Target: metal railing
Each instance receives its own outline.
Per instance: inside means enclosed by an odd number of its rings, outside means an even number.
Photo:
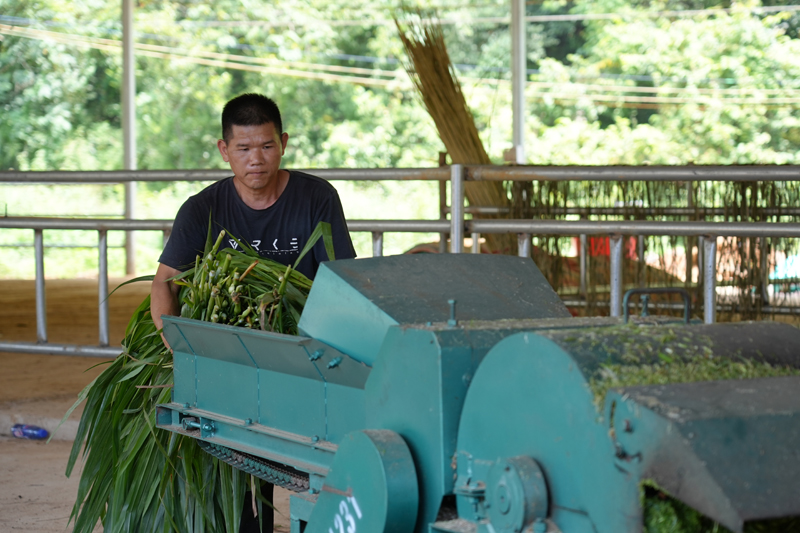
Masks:
[[[531,257],[531,235],[579,235],[583,244],[587,235],[608,235],[610,244],[610,295],[608,304],[611,316],[622,316],[622,285],[623,235],[650,236],[695,236],[703,238],[704,321],[711,324],[716,318],[716,266],[717,238],[727,236],[800,238],[800,225],[792,223],[611,221],[517,220],[465,219],[468,210],[464,204],[464,185],[467,180],[686,181],[800,181],[800,166],[694,167],[498,167],[453,165],[449,167],[418,169],[324,169],[307,171],[325,179],[359,181],[402,180],[436,181],[440,183],[440,220],[349,220],[348,227],[351,232],[368,232],[372,234],[373,256],[383,256],[383,235],[388,232],[440,233],[440,252],[450,236],[450,253],[464,253],[464,235],[471,234],[475,244],[482,234],[496,233],[518,234],[518,256]],[[160,231],[167,237],[172,227],[172,220],[81,219],[26,217],[0,217],[0,229],[29,229],[34,231],[34,247],[36,259],[36,295],[37,343],[0,342],[0,351],[31,353],[113,357],[119,353],[119,348],[109,347],[107,235],[108,231]],[[66,230],[92,230],[98,232],[99,346],[84,346],[48,343],[44,289],[44,230]],[[224,170],[187,171],[4,172],[0,172],[0,183],[116,183],[128,181],[204,181],[221,179],[231,174]],[[581,246],[581,284],[585,283],[585,246]],[[444,201],[448,180],[450,184],[451,207]],[[479,247],[474,245],[472,250],[479,253]]]

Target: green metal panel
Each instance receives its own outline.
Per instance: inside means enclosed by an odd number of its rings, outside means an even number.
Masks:
[[[304,334],[327,343],[363,362],[371,364],[389,327],[399,324],[423,324],[427,322],[447,322],[451,314],[450,300],[456,300],[455,313],[459,321],[569,317],[569,312],[530,259],[496,255],[417,254],[377,258],[337,261],[321,264],[299,324]]]
[[[651,479],[670,494],[735,531],[742,531],[743,522],[800,515],[800,459],[798,448],[800,441],[800,377],[771,378],[629,387],[610,393],[606,401],[607,412],[614,412],[613,422],[618,446],[645,479]]]
[[[259,419],[259,378],[257,370],[253,368],[205,357],[196,357],[196,392],[197,396],[196,407],[200,409],[212,411],[220,415],[245,419],[250,418],[254,420]]]
[[[478,369],[466,397],[461,417],[457,449],[458,477],[455,490],[458,495],[458,513],[463,518],[480,522],[488,518],[482,500],[491,468],[497,460],[525,456],[535,459],[545,474],[552,510],[551,517],[562,531],[616,533],[639,531],[641,527],[637,480],[630,474],[618,469],[613,461],[615,450],[597,410],[583,374],[573,358],[550,340],[534,333],[518,333],[500,342],[489,351]]]
[[[367,430],[350,433],[343,439],[309,520],[305,533],[324,533],[336,532],[412,533],[416,519],[418,499],[416,469],[408,448],[400,436],[389,430]]]

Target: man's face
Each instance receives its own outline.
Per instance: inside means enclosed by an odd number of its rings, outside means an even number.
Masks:
[[[276,181],[282,156],[285,150],[289,134],[284,133],[278,137],[273,122],[260,125],[254,126],[241,126],[233,125],[232,130],[232,136],[227,142],[223,140],[218,140],[218,148],[224,160],[229,163],[234,174],[234,179],[241,185],[254,191],[261,189]]]

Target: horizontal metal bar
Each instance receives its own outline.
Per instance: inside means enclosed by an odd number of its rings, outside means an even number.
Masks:
[[[135,170],[99,171],[0,171],[0,183],[82,183],[104,184],[137,181],[147,182],[158,181],[215,181],[231,176],[231,171],[224,169],[200,169],[196,170]],[[447,181],[450,177],[449,167],[429,168],[350,169],[299,169],[298,171],[308,173],[330,181],[375,181],[384,180]]]
[[[136,220],[114,219],[83,219],[40,217],[0,217],[0,229],[43,229],[60,230],[153,230],[158,231],[171,230],[173,222],[172,220]]]
[[[682,166],[494,166],[467,166],[468,180],[503,181],[529,181],[533,180],[548,181],[796,181],[800,180],[800,165],[711,165],[705,166],[686,165]]]
[[[450,220],[347,220],[347,226],[350,232],[370,232],[374,231],[383,232],[437,233],[450,231]]]
[[[466,166],[468,180],[502,181],[732,181],[800,181],[800,165],[684,165],[680,166]],[[117,183],[131,181],[214,181],[230,176],[230,169],[197,169],[190,170],[46,171],[0,171],[0,183]],[[338,181],[414,180],[429,181],[448,181],[450,176],[449,166],[428,168],[350,169],[300,169],[327,180]]]
[[[48,343],[7,342],[0,342],[0,352],[6,352],[47,355],[58,355],[81,356],[107,358],[114,358],[120,354],[123,350],[122,346],[112,347],[90,346]]]
[[[596,221],[532,220],[473,220],[464,221],[468,232],[485,233],[517,233],[575,235],[583,234],[592,235],[622,234],[629,235],[655,235],[698,236],[706,235],[752,237],[766,236],[795,238],[800,236],[800,224],[789,223],[707,222],[677,221]],[[81,219],[33,217],[0,217],[0,229],[117,230],[148,230],[163,231],[172,229],[172,220]],[[407,232],[429,233],[449,232],[451,222],[447,220],[351,220],[347,222],[350,232]]]
[[[710,216],[726,216],[742,215],[735,210],[730,208],[646,207],[632,207],[573,207],[563,208],[559,207],[545,208],[531,208],[530,213],[536,215],[576,215],[589,216],[593,215],[612,216]],[[760,215],[771,216],[800,216],[800,208],[788,207],[772,207],[768,208],[756,208],[756,212]],[[754,214],[752,209],[750,215]]]
[[[716,236],[763,237],[761,236],[795,238],[800,237],[800,224],[789,223],[703,222],[679,221],[590,221],[536,220],[476,220],[465,221],[469,231],[483,233],[523,233],[561,235],[605,235],[612,234],[635,235],[696,236],[712,235]]]
[[[800,315],[800,307],[776,306],[763,306],[761,310],[763,314],[788,315]],[[652,309],[675,310],[684,310],[684,303],[662,302],[650,302],[648,306]],[[587,307],[587,301],[580,299],[573,299],[562,297],[562,301],[566,307]],[[739,307],[729,304],[716,304],[717,311],[728,312],[736,312]],[[594,302],[592,306],[606,308],[610,305],[609,301],[604,300]],[[641,308],[640,302],[633,302],[630,307],[637,308]]]
[[[50,248],[61,249],[94,249],[98,248],[98,245],[77,245],[55,244],[48,244],[43,246],[46,249]],[[34,244],[28,243],[13,243],[11,244],[0,244],[0,248],[30,248],[34,247]],[[124,245],[108,245],[107,248],[124,248]]]

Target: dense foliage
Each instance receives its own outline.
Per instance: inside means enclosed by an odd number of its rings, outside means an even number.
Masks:
[[[796,163],[800,128],[796,113],[800,68],[797,12],[764,11],[760,2],[736,3],[703,0],[528,2],[528,15],[542,18],[528,24],[528,65],[532,73],[528,99],[528,156],[531,162],[553,164]],[[391,167],[435,165],[442,146],[402,67],[403,49],[390,18],[407,16],[398,1],[360,2],[271,2],[148,0],[136,4],[139,168],[209,168],[223,164],[214,152],[220,106],[230,97],[246,91],[260,91],[275,97],[283,109],[291,140],[286,162],[296,167]],[[120,99],[121,61],[118,47],[121,31],[119,3],[106,0],[66,3],[49,0],[0,0],[0,169],[112,169],[121,167]],[[490,0],[465,5],[444,1],[420,3],[443,21],[446,40],[489,155],[496,162],[511,142],[510,119],[508,1]],[[403,1],[406,11],[416,4]]]

